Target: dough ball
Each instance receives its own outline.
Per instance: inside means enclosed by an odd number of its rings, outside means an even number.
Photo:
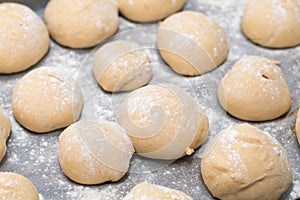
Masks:
[[[31,71],[22,78],[20,80],[16,85],[13,92],[12,101],[12,108],[16,120],[26,128],[37,133],[49,132],[69,125],[76,121],[79,117],[82,109],[83,99],[81,91],[75,80],[65,72],[56,68],[50,67],[42,67]]]
[[[150,158],[170,160],[179,158],[186,155],[191,155],[205,140],[207,136],[209,127],[207,116],[193,98],[180,89],[173,85],[149,85],[136,90],[129,94],[127,98],[121,103],[119,110],[119,124],[123,127],[130,137],[137,153],[143,156]]]
[[[100,120],[98,121],[80,121],[74,124],[73,124],[63,131],[59,138],[59,159],[60,165],[63,171],[69,178],[78,183],[91,185],[103,183],[107,181],[117,181],[125,175],[129,167],[130,160],[134,151],[131,141],[127,135],[116,123]]]
[[[299,144],[300,142],[300,108],[297,115],[296,124],[296,133]]]
[[[118,6],[114,0],[51,0],[46,7],[44,16],[46,24],[53,39],[60,44],[72,48],[85,48],[94,46],[115,33],[117,31],[119,23],[118,12]]]
[[[234,64],[232,68],[221,81],[218,90],[219,101],[222,106],[227,112],[236,117],[243,120],[254,121],[260,121],[271,120],[279,117],[286,113],[289,110],[291,102],[290,95],[284,76],[281,70],[277,65],[279,62],[262,57],[254,56],[249,56],[241,59]]]
[[[8,74],[22,71],[32,66],[38,62],[47,52],[49,48],[50,42],[49,34],[46,27],[41,19],[28,7],[24,5],[16,3],[0,3],[0,69],[0,73]]]
[[[281,145],[269,135],[252,126],[245,124],[240,124],[232,127],[221,132],[205,150],[204,156],[201,162],[201,172],[204,182],[214,197],[224,200],[258,200],[256,199],[271,200],[278,199],[288,188],[291,183],[292,175],[287,154]]]
[[[246,6],[243,13],[242,22],[242,29],[244,33],[249,39],[258,44],[267,47],[276,48],[280,48],[291,47],[300,44],[300,4],[298,0],[250,0]]]
[[[123,200],[139,200],[143,199],[160,200],[192,200],[192,198],[188,195],[180,191],[161,186],[153,184],[145,183],[141,183],[132,188],[132,189],[126,196]]]
[[[94,75],[100,86],[106,91],[112,92],[121,91],[128,91],[133,90],[147,84],[150,80],[152,76],[151,60],[147,53],[137,44],[133,42],[120,40],[120,41],[111,42],[101,47],[96,53],[94,58],[94,62],[93,69]]]
[[[118,0],[119,8],[122,15],[129,19],[133,21],[140,22],[153,22],[158,21],[178,11],[183,7],[186,2],[186,0]]]
[[[0,172],[0,199],[21,200],[39,200],[39,196],[37,191],[35,187],[30,180],[20,174],[8,172]]]
[[[158,38],[157,45],[160,53],[165,62],[175,71],[180,74],[191,76],[200,75],[212,70],[221,64],[227,58],[228,50],[228,45],[225,31],[215,22],[200,13],[192,11],[185,11],[173,15],[164,20],[161,24],[158,30]]]
[[[0,105],[0,161],[2,160],[5,155],[6,151],[6,142],[10,134],[11,130],[11,123],[9,118],[4,111]]]

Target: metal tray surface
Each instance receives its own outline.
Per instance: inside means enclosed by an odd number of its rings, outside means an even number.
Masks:
[[[121,199],[138,183],[147,182],[161,185],[180,190],[190,195],[196,200],[203,200],[214,199],[205,186],[201,178],[200,169],[201,156],[206,144],[220,131],[232,125],[244,122],[228,115],[220,106],[217,99],[217,87],[221,79],[231,67],[235,61],[246,55],[257,55],[269,57],[281,62],[281,67],[288,83],[292,99],[292,105],[290,110],[284,117],[271,121],[251,124],[269,133],[281,143],[288,153],[293,174],[293,184],[281,199],[292,200],[300,197],[300,148],[295,136],[294,129],[297,110],[300,104],[300,46],[292,48],[277,50],[263,48],[252,43],[242,34],[240,26],[242,11],[246,0],[189,0],[183,10],[195,10],[203,13],[216,21],[226,30],[230,47],[228,58],[220,67],[204,75],[197,77],[183,77],[172,71],[161,59],[155,46],[156,32],[159,23],[142,24],[134,23],[120,17],[120,27],[118,33],[93,49],[74,50],[63,47],[52,41],[50,51],[37,65],[24,72],[10,75],[0,75],[0,104],[9,115],[12,122],[12,131],[7,143],[8,145],[7,153],[0,166],[0,171],[10,171],[19,173],[29,178],[37,188],[42,199],[64,200],[116,200]],[[116,183],[109,183],[93,186],[83,186],[69,180],[61,171],[58,159],[58,137],[62,130],[44,134],[38,134],[30,132],[18,124],[14,119],[11,107],[11,96],[16,82],[30,70],[43,66],[51,66],[64,69],[77,80],[84,94],[85,104],[81,119],[96,118],[110,120],[116,120],[118,105],[128,93],[122,93],[112,94],[103,92],[94,79],[91,71],[93,54],[103,43],[119,39],[124,39],[138,42],[150,54],[153,65],[153,77],[150,83],[171,83],[180,87],[196,99],[209,117],[210,127],[209,136],[206,143],[191,156],[187,156],[174,162],[168,161],[154,161],[134,155],[129,172],[126,176]],[[47,0],[20,0],[18,1],[31,7],[42,17]]]

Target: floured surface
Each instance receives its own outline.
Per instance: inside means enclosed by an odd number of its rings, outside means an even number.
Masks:
[[[287,115],[274,121],[251,124],[262,130],[269,133],[281,143],[289,155],[293,177],[293,184],[286,194],[282,199],[287,200],[293,200],[300,197],[300,148],[292,130],[296,119],[297,109],[300,104],[300,47],[281,50],[271,50],[262,48],[253,44],[242,35],[240,27],[243,6],[246,1],[236,0],[207,0],[203,1],[189,0],[185,8],[187,10],[198,10],[219,23],[221,27],[225,29],[228,37],[230,50],[228,59],[225,63],[215,70],[202,76],[193,78],[187,78],[177,75],[167,66],[163,65],[153,42],[155,38],[155,28],[145,31],[140,28],[158,27],[156,24],[141,25],[130,22],[121,18],[120,34],[114,39],[130,39],[139,43],[143,46],[150,47],[146,49],[150,55],[153,65],[153,77],[150,83],[171,83],[177,85],[196,99],[208,116],[211,125],[208,141],[217,133],[230,126],[242,122],[227,115],[218,103],[217,96],[217,88],[220,80],[231,67],[236,60],[246,55],[256,55],[268,57],[281,62],[280,66],[288,83],[292,99],[292,107]],[[13,130],[8,142],[8,152],[1,164],[0,171],[14,171],[26,176],[34,183],[44,200],[52,199],[81,200],[121,200],[137,183],[146,182],[157,184],[182,191],[186,193],[196,200],[206,200],[213,199],[205,187],[200,174],[200,164],[203,147],[195,152],[193,156],[181,159],[167,166],[164,162],[154,163],[139,157],[135,155],[131,164],[130,173],[117,183],[89,187],[76,184],[67,179],[61,171],[58,161],[58,137],[62,130],[48,134],[40,135],[32,134],[21,127],[13,118],[11,107],[11,95],[15,84],[26,72],[8,76],[0,74],[0,103],[12,120]],[[70,50],[51,42],[51,49],[47,56],[34,68],[42,66],[56,66],[64,69],[75,78],[81,66],[81,71],[85,72],[84,68],[89,69],[86,76],[79,76],[79,83],[83,90],[85,100],[91,100],[84,105],[93,105],[92,110],[97,117],[101,119],[116,120],[117,106],[125,97],[124,93],[112,95],[104,92],[98,87],[91,70],[91,55],[83,66],[82,63],[91,50]],[[42,16],[45,1],[29,0],[25,1],[33,6],[30,6],[37,10],[38,14]],[[87,93],[85,89],[91,86],[91,92]]]

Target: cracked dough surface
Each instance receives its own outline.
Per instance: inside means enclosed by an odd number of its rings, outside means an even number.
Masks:
[[[43,22],[35,12],[28,7],[24,5],[16,3],[0,3],[0,28],[1,26],[0,35],[0,74],[3,73],[8,74],[22,71],[32,66],[38,62],[47,52],[49,48],[50,42],[49,34],[47,28]]]
[[[218,90],[218,94],[219,102],[226,111],[235,117],[243,120],[254,121],[262,121],[271,120],[279,117],[286,113],[289,110],[291,103],[290,93],[282,70],[276,65],[280,62],[257,56],[247,56],[237,61],[220,82]]]
[[[68,126],[77,120],[80,115],[83,103],[83,99],[81,91],[75,80],[67,73],[57,68],[51,67],[41,67],[31,71],[21,78],[14,88],[12,98],[12,107],[13,113],[18,122],[26,128],[34,132],[40,133],[53,131],[54,130]]]

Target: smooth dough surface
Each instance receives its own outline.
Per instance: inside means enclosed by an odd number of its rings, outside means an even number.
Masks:
[[[291,47],[300,44],[300,4],[299,0],[250,0],[244,9],[242,20],[242,29],[244,33],[249,39],[258,44],[267,47],[276,48],[280,48]]]
[[[47,29],[45,25],[38,15],[33,12],[30,8],[24,5],[16,3],[0,3],[0,69],[0,73],[8,74],[22,71],[32,66],[38,62],[47,52],[49,48],[50,42],[49,34]]]
[[[300,108],[298,111],[296,122],[296,134],[299,144],[300,142]]]
[[[10,134],[11,130],[11,122],[9,118],[6,114],[1,106],[0,107],[0,161],[2,160],[5,155],[7,147],[6,146],[6,142]]]
[[[154,22],[162,19],[176,12],[182,8],[186,2],[186,0],[118,0],[119,9],[122,14],[122,15],[131,20],[138,22]]]
[[[241,59],[234,64],[232,68],[224,77],[219,84],[218,93],[219,101],[222,106],[227,112],[236,117],[243,120],[254,121],[262,121],[271,120],[279,117],[286,113],[289,109],[291,104],[290,93],[283,74],[281,70],[277,65],[279,62],[262,57],[254,56],[248,56]]]
[[[46,24],[53,39],[60,44],[72,48],[85,48],[94,46],[109,37],[117,31],[119,23],[117,3],[113,0],[52,0],[47,4],[44,15]]]
[[[120,125],[125,129],[132,141],[135,148],[136,152],[143,156],[151,158],[170,160],[179,158],[186,155],[191,155],[205,140],[207,136],[209,127],[208,119],[206,115],[192,97],[187,94],[179,88],[173,85],[149,85],[136,90],[129,94],[127,98],[120,104],[118,120]]]
[[[221,64],[226,60],[228,52],[228,45],[226,33],[217,23],[198,12],[192,11],[185,11],[171,15],[162,22],[158,30],[158,34],[157,45],[161,55],[165,62],[177,73],[189,76],[194,76],[203,74],[215,68]]]
[[[7,200],[5,199],[14,200],[39,200],[39,196],[37,191],[35,187],[30,180],[20,174],[8,172],[0,172],[0,199]]]
[[[273,138],[269,135],[250,125],[246,124],[241,124],[229,128],[221,132],[211,143],[205,150],[201,163],[201,172],[204,182],[214,197],[224,200],[254,200],[258,199],[269,200],[279,199],[282,194],[286,191],[291,183],[292,175],[287,154],[283,147]]]
[[[122,178],[126,173],[129,167],[130,160],[134,151],[131,141],[125,132],[115,123],[102,120],[96,121],[79,121],[73,124],[63,131],[59,138],[59,159],[60,165],[63,171],[69,178],[78,183],[90,185],[103,183],[109,181],[115,182]]]
[[[12,99],[12,105],[13,113],[18,122],[26,128],[34,132],[40,133],[53,131],[54,130],[65,127],[76,121],[79,117],[82,109],[83,99],[81,91],[75,80],[64,71],[54,67],[41,67],[31,71],[19,80],[14,89]]]
[[[129,41],[119,40],[104,45],[97,51],[94,57],[93,71],[96,79],[100,86],[106,91],[112,92],[121,91],[128,91],[136,89],[142,86],[147,84],[150,80],[152,76],[152,70],[150,57],[148,55],[137,43]]]
[[[180,191],[161,186],[153,184],[145,183],[141,183],[132,188],[131,190],[125,197],[123,200],[139,200],[143,199],[150,200],[192,200],[192,198],[188,195]]]

